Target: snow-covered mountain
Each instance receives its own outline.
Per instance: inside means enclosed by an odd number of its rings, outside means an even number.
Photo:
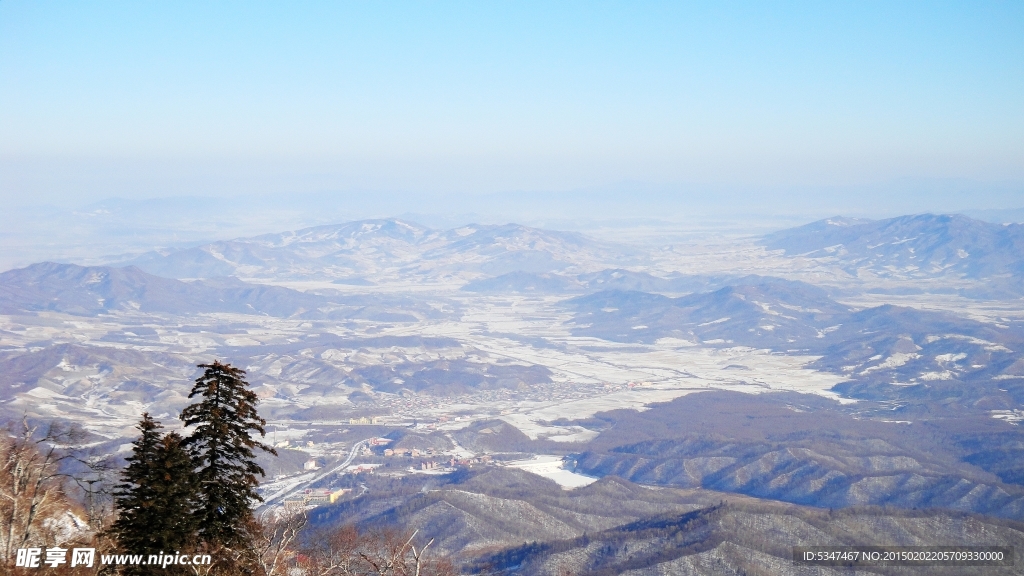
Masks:
[[[473,276],[496,275],[517,271],[539,273],[587,266],[592,263],[621,261],[626,257],[622,250],[575,233],[551,231],[517,225],[472,225],[445,231],[434,230],[397,219],[360,221],[217,242],[178,251],[149,253],[127,262],[151,273],[176,278],[197,278],[234,275],[243,277],[333,279],[357,281],[379,274],[437,277],[467,272]]]
[[[775,278],[749,277],[746,281],[714,291],[697,293],[677,298],[637,291],[604,291],[571,300],[567,304],[575,313],[576,333],[613,340],[650,342],[665,337],[696,339],[710,343],[739,344],[763,348],[785,349],[803,347],[808,340],[813,341],[826,328],[840,322],[836,318],[848,313],[848,308],[830,299],[824,290],[805,283]]]
[[[663,338],[682,339],[705,345],[763,347],[781,353],[813,354],[819,357],[812,366],[849,379],[836,389],[857,397],[892,400],[956,398],[985,405],[993,409],[1013,409],[1024,397],[1024,359],[1024,326],[1017,322],[1004,325],[982,322],[945,312],[921,310],[889,304],[858,310],[830,299],[825,290],[800,282],[754,277],[751,282],[676,298],[638,291],[605,291],[568,300],[564,305],[573,312],[573,334],[623,342],[653,343]]]
[[[876,292],[876,288],[984,287],[1017,278],[1019,228],[992,226],[957,217],[910,217],[883,222],[832,219],[768,237],[773,254],[746,238],[612,246],[581,235],[509,224],[437,230],[398,220],[371,220],[211,243],[171,252],[148,254],[123,267],[41,263],[0,274],[0,418],[78,422],[117,449],[136,433],[132,426],[144,410],[173,427],[201,364],[216,359],[244,368],[277,443],[292,464],[275,464],[290,484],[310,458],[340,463],[361,439],[384,436],[403,446],[521,458],[530,453],[553,459],[554,475],[618,476],[647,484],[710,490],[715,503],[728,491],[747,498],[826,506],[935,506],[1020,519],[1024,513],[1024,426],[1024,316],[1017,298],[981,303],[948,295]],[[424,526],[451,525],[495,491],[467,498],[462,472],[427,476],[432,488],[393,496],[394,481],[360,477],[369,490],[332,510],[353,519],[353,511],[377,514],[393,505],[420,515],[407,522]],[[411,507],[409,498],[438,498],[439,481],[454,483],[450,505]],[[527,491],[550,503],[569,493],[553,486]],[[485,510],[470,520],[497,524],[504,514]],[[474,466],[472,473],[514,473],[515,467]],[[521,504],[524,484],[497,488]],[[622,490],[605,480],[591,485],[618,495]],[[388,474],[408,468],[406,461],[390,460]],[[671,490],[637,490],[661,499]],[[632,521],[632,505],[615,522]],[[522,542],[518,527],[507,542]],[[576,533],[596,534],[580,523]],[[534,525],[535,513],[518,514]]]
[[[353,318],[406,321],[443,314],[439,308],[401,296],[304,292],[279,286],[249,283],[230,277],[191,281],[184,281],[156,276],[134,267],[83,266],[45,262],[0,274],[0,314],[15,314],[48,311],[83,316],[93,316],[118,312],[158,313],[168,315],[187,315],[222,312],[268,316],[283,318],[294,317],[314,320],[329,319],[337,320]]]
[[[0,274],[0,310],[6,313],[52,311],[88,316],[118,311],[131,310],[177,314],[190,314],[208,312],[231,312],[286,316],[323,306],[325,298],[281,287],[249,284],[232,279],[213,282],[185,282],[149,274],[133,266],[121,268],[98,266],[91,267],[45,262]]]
[[[787,255],[800,255],[820,259],[831,259],[849,271],[867,270],[877,275],[911,277],[932,277],[952,274],[956,277],[973,279],[1011,277],[1024,279],[1024,224],[994,224],[959,215],[941,215],[923,214],[873,221],[835,217],[767,235],[761,240],[768,249],[784,250]]]

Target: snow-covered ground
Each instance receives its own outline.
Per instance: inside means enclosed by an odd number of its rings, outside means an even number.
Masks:
[[[487,393],[409,403],[414,407],[394,416],[410,420],[435,419],[447,414],[462,413],[460,425],[499,414],[530,436],[570,442],[588,440],[594,433],[585,429],[547,424],[561,418],[578,419],[606,410],[642,407],[700,391],[718,389],[755,393],[789,390],[837,398],[830,390],[842,378],[806,368],[814,357],[778,354],[763,350],[704,346],[684,340],[666,338],[652,344],[626,344],[572,336],[559,297],[483,296],[445,292],[426,296],[456,302],[463,311],[461,317],[399,322],[348,321],[334,324],[238,314],[204,314],[182,319],[152,314],[115,314],[91,318],[44,312],[27,323],[25,318],[0,317],[3,344],[30,352],[42,342],[69,343],[108,355],[90,364],[75,363],[67,353],[33,386],[14,389],[7,407],[47,417],[69,417],[106,436],[133,435],[132,426],[146,409],[173,428],[196,373],[195,364],[215,358],[237,362],[235,349],[258,355],[265,346],[269,353],[242,361],[274,424],[278,441],[298,439],[298,431],[285,432],[290,414],[316,406],[348,406],[351,389],[341,381],[305,380],[330,365],[340,377],[354,367],[463,358],[472,362],[543,366],[551,370],[551,393],[536,387],[527,398],[497,400]],[[454,347],[428,349],[415,345],[339,351],[271,353],[274,346],[299,343],[313,330],[351,339],[391,337],[443,337],[459,342]],[[125,334],[128,325],[149,327],[154,334],[137,341],[111,341],[110,334]],[[124,381],[145,382],[150,392],[122,391]],[[126,365],[110,365],[110,353],[125,359]]]
[[[416,320],[375,320],[359,317],[332,321],[222,313],[186,316],[121,312],[89,317],[49,312],[16,316],[0,315],[0,353],[41,355],[17,362],[35,367],[20,381],[13,375],[5,400],[8,413],[26,413],[44,418],[70,418],[107,437],[131,436],[140,413],[146,409],[172,429],[196,374],[195,364],[216,358],[244,366],[269,418],[284,431],[290,422],[331,419],[327,416],[299,416],[324,407],[340,412],[353,407],[348,397],[359,390],[344,381],[352,368],[445,360],[547,367],[553,383],[510,398],[484,392],[448,398],[408,398],[369,392],[397,421],[435,421],[450,415],[446,428],[462,427],[477,419],[500,417],[532,437],[568,442],[588,440],[595,432],[551,422],[583,418],[608,409],[637,408],[706,390],[730,390],[756,394],[784,390],[815,394],[845,402],[830,390],[844,378],[807,368],[816,358],[737,347],[727,348],[668,338],[649,344],[629,344],[572,336],[571,313],[560,305],[569,295],[476,294],[460,290],[467,280],[480,275],[458,267],[469,262],[424,260],[426,246],[390,255],[391,265],[370,258],[359,261],[363,284],[333,283],[338,271],[325,272],[321,280],[307,276],[250,277],[251,281],[310,291],[331,291],[355,297],[387,296],[421,303],[421,309],[448,311],[437,315],[414,313]],[[834,285],[861,281],[826,261],[781,255],[756,244],[753,237],[677,235],[667,242],[654,242],[665,231],[638,232],[634,239],[648,255],[630,270],[658,275],[716,273],[772,275]],[[1016,302],[981,302],[953,296],[863,294],[843,301],[858,306],[872,306],[887,302],[956,313],[996,324],[1024,320],[1024,309]],[[365,343],[385,337],[442,337],[455,342],[446,348]],[[301,347],[313,335],[363,342],[353,349]],[[278,434],[278,442],[298,439],[292,431]],[[103,352],[90,361],[74,361],[74,357]],[[80,347],[83,352],[52,350],[64,345]],[[601,263],[584,259],[581,270]]]
[[[562,457],[553,455],[536,455],[530,459],[505,463],[506,466],[516,468],[553,480],[565,489],[576,488],[589,485],[598,479],[566,470],[562,466]]]

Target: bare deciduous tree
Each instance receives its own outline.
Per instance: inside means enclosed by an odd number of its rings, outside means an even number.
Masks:
[[[433,539],[419,547],[414,543],[418,532],[406,533],[389,530],[361,534],[354,527],[346,526],[328,532],[314,535],[309,545],[300,550],[299,568],[305,576],[454,576],[458,573],[448,560],[427,557],[426,553]]]
[[[304,510],[286,512],[276,515],[267,514],[259,520],[255,520],[253,544],[256,563],[265,576],[278,576],[287,574],[288,570],[287,562],[295,555],[292,547],[307,522],[307,516]]]
[[[367,536],[365,550],[360,552],[360,556],[372,569],[371,574],[384,576],[388,575],[403,576],[419,576],[424,569],[426,549],[433,543],[433,538],[418,550],[413,542],[418,530],[404,539],[402,534],[391,531],[385,531]]]
[[[347,526],[333,530],[318,530],[308,537],[308,544],[300,550],[300,556],[299,565],[305,576],[348,576],[358,574],[358,566],[362,561],[359,555],[362,545],[362,537],[353,526]]]
[[[20,427],[0,436],[0,560],[6,567],[14,562],[17,549],[28,546],[44,546],[56,543],[63,524],[73,519],[69,516],[73,507],[64,490],[65,476],[58,470],[61,462],[71,457],[67,448],[79,440],[80,431],[52,422],[42,434],[25,420]]]

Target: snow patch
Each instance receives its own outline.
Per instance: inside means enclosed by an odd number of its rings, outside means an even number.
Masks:
[[[597,481],[597,478],[590,477],[567,470],[563,466],[562,457],[554,455],[538,455],[528,460],[517,461],[506,463],[507,467],[517,468],[552,480],[559,484],[564,489],[571,489],[585,486]]]
[[[728,317],[724,317],[726,318],[720,318],[716,320],[711,321],[699,324],[697,325],[700,326],[700,327],[717,324],[729,321],[732,318]]]
[[[902,366],[906,364],[910,361],[919,358],[921,355],[914,353],[894,353],[884,361],[877,365],[869,367],[862,371],[861,374],[866,374],[872,371],[894,368]]]

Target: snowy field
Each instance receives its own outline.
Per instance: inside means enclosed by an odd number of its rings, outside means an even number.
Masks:
[[[537,455],[530,459],[518,461],[508,462],[505,466],[516,468],[553,480],[564,489],[570,489],[585,486],[594,482],[598,479],[566,470],[562,466],[562,457],[554,455]]]
[[[444,428],[463,427],[475,420],[499,417],[532,437],[568,442],[584,441],[594,436],[591,430],[552,422],[585,418],[601,411],[644,407],[703,390],[728,390],[757,394],[779,391],[810,393],[845,402],[830,390],[844,378],[807,368],[816,358],[740,347],[724,347],[668,338],[649,344],[626,344],[572,335],[572,316],[561,303],[571,296],[483,295],[460,290],[470,276],[460,270],[420,278],[404,269],[367,263],[366,285],[337,284],[330,280],[249,279],[306,291],[330,291],[358,298],[385,296],[415,303],[423,310],[445,311],[437,314],[414,312],[402,319],[383,321],[357,317],[333,321],[222,313],[184,316],[123,312],[87,317],[49,312],[20,316],[0,316],[0,347],[6,354],[28,354],[18,365],[32,367],[25,376],[13,375],[6,409],[43,418],[70,418],[107,437],[131,436],[140,412],[148,410],[172,429],[196,373],[195,364],[218,358],[245,367],[270,419],[285,431],[289,422],[346,421],[343,411],[352,408],[351,393],[366,392],[361,410],[387,415],[394,422],[448,421]],[[641,270],[655,275],[714,273],[774,275],[837,286],[859,280],[825,262],[777,254],[755,244],[753,240],[733,237],[691,240],[684,236],[652,248],[642,234],[635,239],[651,256]],[[353,369],[441,360],[547,368],[552,382],[515,395],[482,390],[449,397],[387,394],[355,387],[346,381]],[[953,312],[997,325],[1022,320],[1024,314],[1016,302],[987,302],[942,295],[863,295],[843,301],[858,308],[888,303]],[[455,342],[445,349],[390,345],[345,350],[304,348],[300,344],[314,335],[356,341],[394,337],[438,337]],[[284,432],[277,441],[298,439]]]
[[[400,322],[348,321],[334,324],[238,314],[203,314],[181,319],[152,314],[115,314],[92,318],[45,312],[33,318],[0,316],[4,344],[31,352],[39,342],[65,342],[92,351],[144,353],[150,355],[126,357],[127,365],[113,365],[103,359],[87,364],[65,359],[43,373],[35,386],[15,391],[8,407],[45,417],[69,417],[108,437],[130,435],[141,411],[148,410],[174,428],[176,414],[186,403],[195,364],[217,358],[235,362],[231,350],[246,349],[258,351],[264,346],[293,346],[312,331],[354,339],[413,336],[451,338],[459,344],[449,349],[389,348],[313,353],[302,349],[245,363],[250,379],[279,430],[278,441],[296,439],[295,432],[283,432],[291,415],[314,406],[348,406],[351,389],[343,381],[321,380],[316,390],[293,380],[333,366],[339,380],[354,367],[453,358],[479,363],[500,362],[522,366],[541,365],[551,370],[550,392],[537,387],[526,397],[501,398],[484,393],[448,398],[414,398],[392,416],[406,420],[435,419],[452,413],[461,413],[457,426],[498,415],[531,437],[570,442],[588,440],[594,433],[585,429],[548,424],[555,420],[584,418],[605,410],[643,407],[695,392],[716,389],[755,393],[788,390],[837,398],[830,390],[842,378],[806,368],[813,358],[738,347],[720,348],[667,338],[652,344],[624,344],[570,335],[570,315],[559,306],[559,297],[481,296],[444,292],[414,293],[417,298],[458,303],[461,317]],[[143,382],[152,395],[122,391],[125,380]],[[124,337],[141,326],[150,332],[146,338]],[[315,360],[320,368],[299,368]],[[145,364],[155,355],[161,359],[151,365]],[[177,367],[166,364],[167,360],[179,360]]]

